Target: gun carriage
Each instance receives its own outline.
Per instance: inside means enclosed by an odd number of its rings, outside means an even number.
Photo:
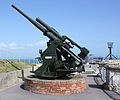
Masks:
[[[87,55],[90,52],[84,47],[82,47],[80,46],[68,37],[66,36],[62,36],[53,28],[48,25],[39,18],[36,18],[36,21],[29,17],[20,10],[13,5],[11,6],[18,11],[20,13],[26,18],[35,26],[41,31],[43,32],[43,35],[48,37],[49,39],[49,41],[47,43],[47,49],[42,52],[42,50],[39,50],[40,55],[41,56],[36,58],[40,61],[42,61],[42,66],[40,67],[36,70],[34,72],[35,77],[44,78],[57,78],[66,76],[70,74],[71,73],[78,71],[78,68],[80,72],[83,71],[83,66],[84,60]],[[81,52],[77,55],[70,50],[74,48],[75,45],[80,51]]]

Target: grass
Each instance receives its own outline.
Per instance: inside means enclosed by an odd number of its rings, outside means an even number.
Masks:
[[[10,72],[11,71],[23,69],[31,66],[34,66],[36,64],[31,64],[19,61],[13,60],[0,60],[0,73],[6,72]]]

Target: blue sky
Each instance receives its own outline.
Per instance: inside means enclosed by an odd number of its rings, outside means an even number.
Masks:
[[[34,19],[37,17],[39,17],[49,25],[53,27],[62,35],[66,35],[69,37],[81,46],[83,46],[89,49],[90,53],[94,54],[97,56],[105,56],[108,54],[107,43],[109,41],[115,42],[114,43],[113,47],[113,51],[114,55],[120,55],[120,38],[119,40],[120,34],[120,0],[1,0],[0,3],[0,53],[0,57],[7,56],[12,56],[16,57],[20,56],[25,57],[35,57],[38,55],[38,51],[41,47],[41,49],[45,49],[46,47],[46,41],[49,39],[41,34],[43,33],[41,32],[36,28],[27,20],[15,10],[10,6],[13,4],[18,8],[20,9],[29,16]]]

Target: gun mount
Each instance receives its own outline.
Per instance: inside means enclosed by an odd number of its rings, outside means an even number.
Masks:
[[[53,28],[48,25],[39,18],[36,18],[36,21],[29,17],[20,10],[13,5],[11,6],[18,11],[20,13],[26,18],[35,26],[40,30],[42,31],[44,35],[48,37],[50,39],[47,43],[47,49],[44,51],[42,53],[41,49],[40,52],[39,52],[41,56],[39,57],[37,57],[40,62],[42,59],[43,63],[41,67],[39,67],[35,72],[34,70],[35,77],[48,78],[56,78],[65,76],[69,74],[77,71],[78,68],[80,72],[83,70],[83,63],[85,58],[89,52],[85,47],[81,47],[76,43],[72,40],[66,36],[62,36]],[[70,49],[74,47],[75,45],[79,50],[80,48],[80,53],[77,55],[73,53]]]

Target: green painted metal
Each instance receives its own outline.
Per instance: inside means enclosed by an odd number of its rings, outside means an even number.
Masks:
[[[79,70],[80,73],[84,68],[83,67],[84,60],[87,55],[89,52],[85,47],[81,47],[76,43],[72,40],[66,36],[62,36],[53,28],[48,25],[39,18],[36,18],[36,21],[29,17],[20,10],[13,5],[11,6],[14,8],[26,18],[34,25],[40,30],[44,33],[42,34],[46,36],[50,39],[47,43],[47,49],[44,51],[42,53],[41,49],[40,52],[39,52],[41,56],[36,58],[43,63],[41,67],[40,67],[35,71],[34,72],[35,77],[44,78],[57,78],[66,76],[70,74]],[[73,53],[70,49],[71,49],[75,46],[80,50],[80,54],[77,55]]]

